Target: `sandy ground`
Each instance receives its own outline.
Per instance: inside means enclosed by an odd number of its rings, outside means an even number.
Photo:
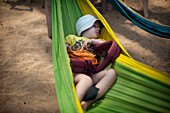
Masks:
[[[51,45],[52,41],[48,38],[45,10],[41,8],[40,2],[33,2],[30,7],[25,6],[25,2],[18,2],[21,3],[11,10],[12,4],[5,3],[1,0],[0,5],[0,66],[0,112],[5,113],[54,113],[59,111],[56,92],[55,88],[55,84],[53,72],[52,57],[52,49]]]
[[[53,72],[52,57],[52,41],[48,37],[46,21],[45,9],[41,9],[40,0],[34,0],[30,6],[25,5],[25,1],[17,2],[16,7],[14,2],[4,3],[3,0],[0,0],[0,112],[3,113],[58,113],[59,111],[56,92],[55,88],[55,84]],[[143,63],[151,66],[166,73],[170,74],[170,40],[153,35],[144,31],[125,18],[114,9],[110,11],[106,11],[103,15],[108,22],[123,46],[134,59]],[[149,5],[149,19],[155,22],[163,24],[170,25],[170,5],[169,7],[170,1],[168,0],[150,0]],[[135,0],[126,0],[129,6],[133,7],[133,8],[142,13],[142,4]]]
[[[145,31],[138,27],[130,21],[128,20],[114,9],[110,10],[112,11],[108,11],[104,14],[103,14],[113,30],[115,34],[123,46],[132,57],[136,60],[143,63],[162,71],[166,73],[170,74],[170,39],[167,39],[156,36],[149,33]],[[148,19],[156,23],[162,24],[170,26],[170,0],[149,0],[149,15]],[[140,0],[125,0],[128,6],[132,7],[134,9],[141,14],[143,14],[142,3]]]

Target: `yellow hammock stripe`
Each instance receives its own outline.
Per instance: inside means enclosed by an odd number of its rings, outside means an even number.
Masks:
[[[79,5],[80,9],[83,14],[83,15],[90,14],[101,20],[101,21],[105,27],[106,28],[103,28],[100,36],[101,38],[107,41],[113,39],[115,40],[121,49],[123,54],[131,58],[131,57],[126,51],[122,45],[121,45],[119,41],[116,37],[114,33],[107,22],[103,17],[98,11],[91,3],[89,0],[77,0],[77,2]]]
[[[169,75],[158,70],[146,65],[136,61],[133,59],[131,59],[121,54],[116,61],[117,61],[127,66],[136,70],[149,76],[153,78],[169,85],[170,85],[170,77]]]
[[[124,48],[120,43],[118,39],[116,37],[114,33],[110,27],[107,22],[94,6],[93,6],[89,0],[77,0],[77,4],[78,3],[82,13],[84,14],[82,15],[89,14],[90,14],[96,17],[101,20],[101,21],[105,27],[105,29],[102,29],[102,33],[101,36],[104,40],[108,41],[106,40],[113,40],[113,39],[117,42],[120,47],[122,51],[121,51],[123,55],[119,55],[121,56],[117,59],[117,61],[134,69],[151,77],[156,79],[157,80],[161,81],[169,85],[170,85],[170,76],[167,74],[153,68],[138,62],[132,59],[132,57],[128,54]],[[127,60],[128,57],[128,62]]]
[[[75,102],[77,107],[78,113],[84,113],[79,101],[79,99],[78,99],[75,87],[74,82],[72,82],[73,94],[74,94]],[[68,55],[69,63],[70,61],[69,57]],[[71,66],[70,69],[71,71]],[[73,79],[73,76],[72,77]]]

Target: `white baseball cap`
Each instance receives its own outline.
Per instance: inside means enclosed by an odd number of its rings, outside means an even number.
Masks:
[[[100,25],[100,28],[103,28],[103,25],[100,20],[89,14],[85,15],[78,19],[78,20],[76,24],[76,32],[78,36],[81,36],[81,33],[86,30],[93,26],[93,24],[97,21],[99,21]]]

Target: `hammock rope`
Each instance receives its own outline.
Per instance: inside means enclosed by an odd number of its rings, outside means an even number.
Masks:
[[[88,13],[93,15],[100,19],[105,27],[102,31],[101,37],[104,36],[104,40],[115,40],[121,48],[121,54],[117,60],[113,63],[112,67],[116,70],[118,77],[117,81],[103,97],[92,104],[87,113],[101,113],[105,112],[109,113],[118,112],[137,112],[141,113],[146,112],[166,112],[170,111],[170,96],[169,98],[170,92],[170,79],[168,75],[153,68],[133,60],[130,56],[125,50],[116,37],[110,27],[106,21],[102,16],[88,0],[52,0],[52,33],[53,37],[52,40],[53,62],[53,68],[56,87],[57,96],[60,109],[61,113],[83,113],[81,106],[77,97],[73,80],[71,69],[69,65],[69,60],[66,49],[64,39],[65,36],[71,34],[75,34],[75,24],[79,17]]]
[[[135,24],[139,27],[148,32],[158,36],[166,38],[170,38],[170,26],[169,26],[158,24],[155,23],[150,21],[139,14],[126,5],[125,3],[120,0],[108,0],[117,11],[118,11],[124,16]]]

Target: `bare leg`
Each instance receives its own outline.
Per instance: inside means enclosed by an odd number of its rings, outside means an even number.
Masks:
[[[108,70],[104,70],[100,72],[93,75],[93,80],[94,84],[97,84],[94,86],[100,89],[97,96],[94,100],[86,101],[82,101],[81,104],[83,108],[83,110],[87,110],[88,107],[96,100],[102,97],[109,89],[113,84],[115,82],[116,78],[116,72],[112,69],[106,69]]]
[[[88,90],[93,84],[93,83],[92,79],[88,76],[84,74],[76,74],[75,76],[74,74],[74,78],[76,85],[76,89],[77,95],[79,99],[80,103],[82,101]]]

